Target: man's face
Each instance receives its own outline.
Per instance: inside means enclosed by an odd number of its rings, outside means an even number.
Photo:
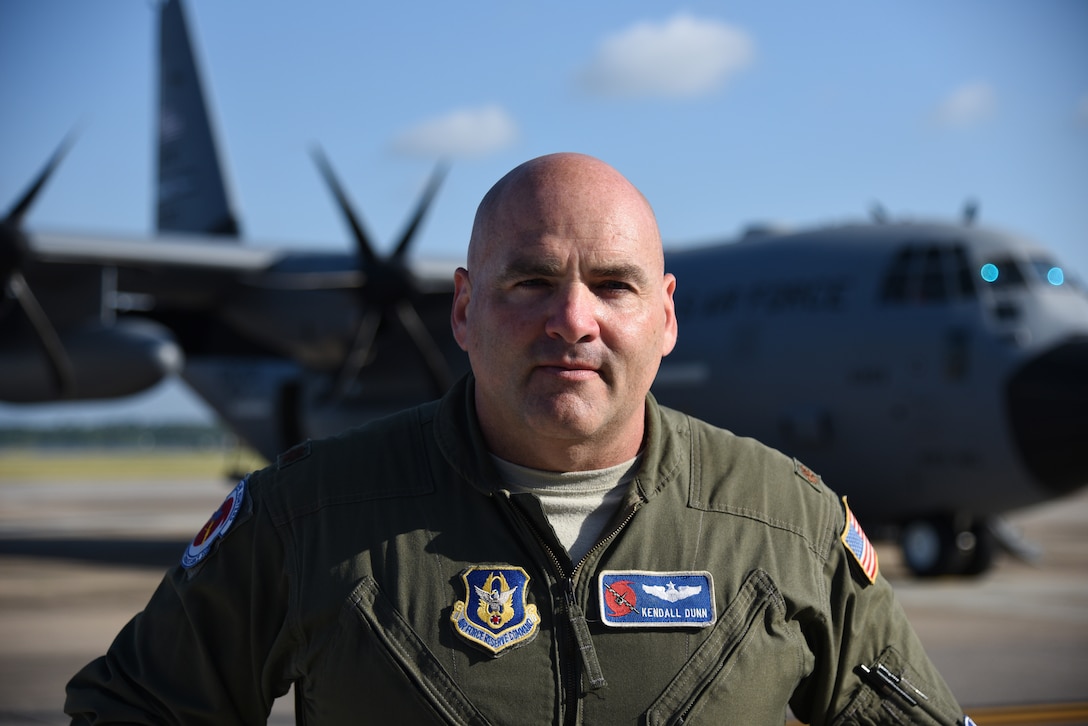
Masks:
[[[457,271],[453,319],[455,337],[469,355],[476,378],[477,411],[490,446],[495,454],[526,465],[549,469],[544,454],[552,447],[588,447],[610,460],[610,448],[620,447],[626,457],[641,443],[645,396],[657,372],[661,357],[671,351],[677,335],[673,304],[674,278],[664,274],[659,239],[648,208],[640,212],[641,200],[612,204],[607,194],[603,200],[505,205],[486,228],[482,246],[470,259],[471,269]]]

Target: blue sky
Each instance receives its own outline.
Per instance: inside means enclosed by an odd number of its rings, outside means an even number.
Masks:
[[[349,250],[349,237],[308,153],[314,143],[322,145],[377,240],[393,240],[439,154],[454,162],[415,248],[416,255],[461,256],[478,198],[508,169],[527,158],[558,150],[584,151],[611,162],[643,190],[655,207],[667,246],[733,237],[754,221],[806,226],[862,218],[877,201],[894,217],[955,217],[969,197],[980,202],[981,221],[1039,240],[1082,277],[1088,277],[1088,4],[1075,0],[962,0],[778,2],[396,3],[189,0],[188,7],[247,243]],[[79,126],[79,140],[27,219],[29,228],[143,235],[152,230],[153,118],[155,99],[156,5],[146,0],[5,0],[0,9],[0,95],[7,103],[0,120],[0,205],[9,206],[67,132]],[[99,420],[103,417],[207,417],[205,409],[171,385],[118,406],[0,407],[0,421]]]

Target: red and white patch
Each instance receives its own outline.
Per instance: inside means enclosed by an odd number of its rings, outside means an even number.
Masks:
[[[225,534],[235,519],[241,508],[245,490],[245,481],[243,478],[225,499],[223,503],[200,530],[188,546],[182,558],[181,563],[183,567],[190,568],[199,563],[207,557],[216,541]]]

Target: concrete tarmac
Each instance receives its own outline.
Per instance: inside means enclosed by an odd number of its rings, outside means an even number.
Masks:
[[[74,672],[104,651],[118,630],[144,605],[166,568],[177,562],[186,543],[218,506],[230,487],[221,479],[140,481],[18,480],[0,474],[0,725],[63,724],[64,685]],[[1088,519],[1087,490],[1069,498],[1021,512],[1008,519],[1044,552],[1034,566],[1002,557],[993,572],[974,580],[916,581],[906,575],[894,546],[878,544],[882,569],[894,585],[914,626],[957,697],[978,723],[1015,723],[1088,724]],[[293,724],[290,697],[277,701],[270,724]]]

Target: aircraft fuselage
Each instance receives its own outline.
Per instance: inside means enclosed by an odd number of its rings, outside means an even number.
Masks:
[[[1010,386],[1021,367],[1064,345],[1084,352],[1088,335],[1088,297],[1070,279],[1057,286],[1041,277],[1057,266],[1043,249],[991,231],[946,225],[862,225],[746,240],[731,246],[685,250],[667,255],[667,266],[678,278],[676,296],[681,337],[672,355],[665,359],[653,391],[661,401],[739,433],[767,442],[813,467],[873,522],[894,522],[934,512],[966,509],[981,516],[1036,502],[1088,481],[1088,467],[1042,479],[1026,459],[1022,431],[1031,427],[1022,403],[1010,399]],[[1047,417],[1053,408],[1074,408],[1085,401],[1088,368],[1082,378],[1029,415]],[[978,271],[995,262],[1005,266],[1005,279],[987,283]],[[1083,412],[1068,419],[1083,438],[1088,430]]]

